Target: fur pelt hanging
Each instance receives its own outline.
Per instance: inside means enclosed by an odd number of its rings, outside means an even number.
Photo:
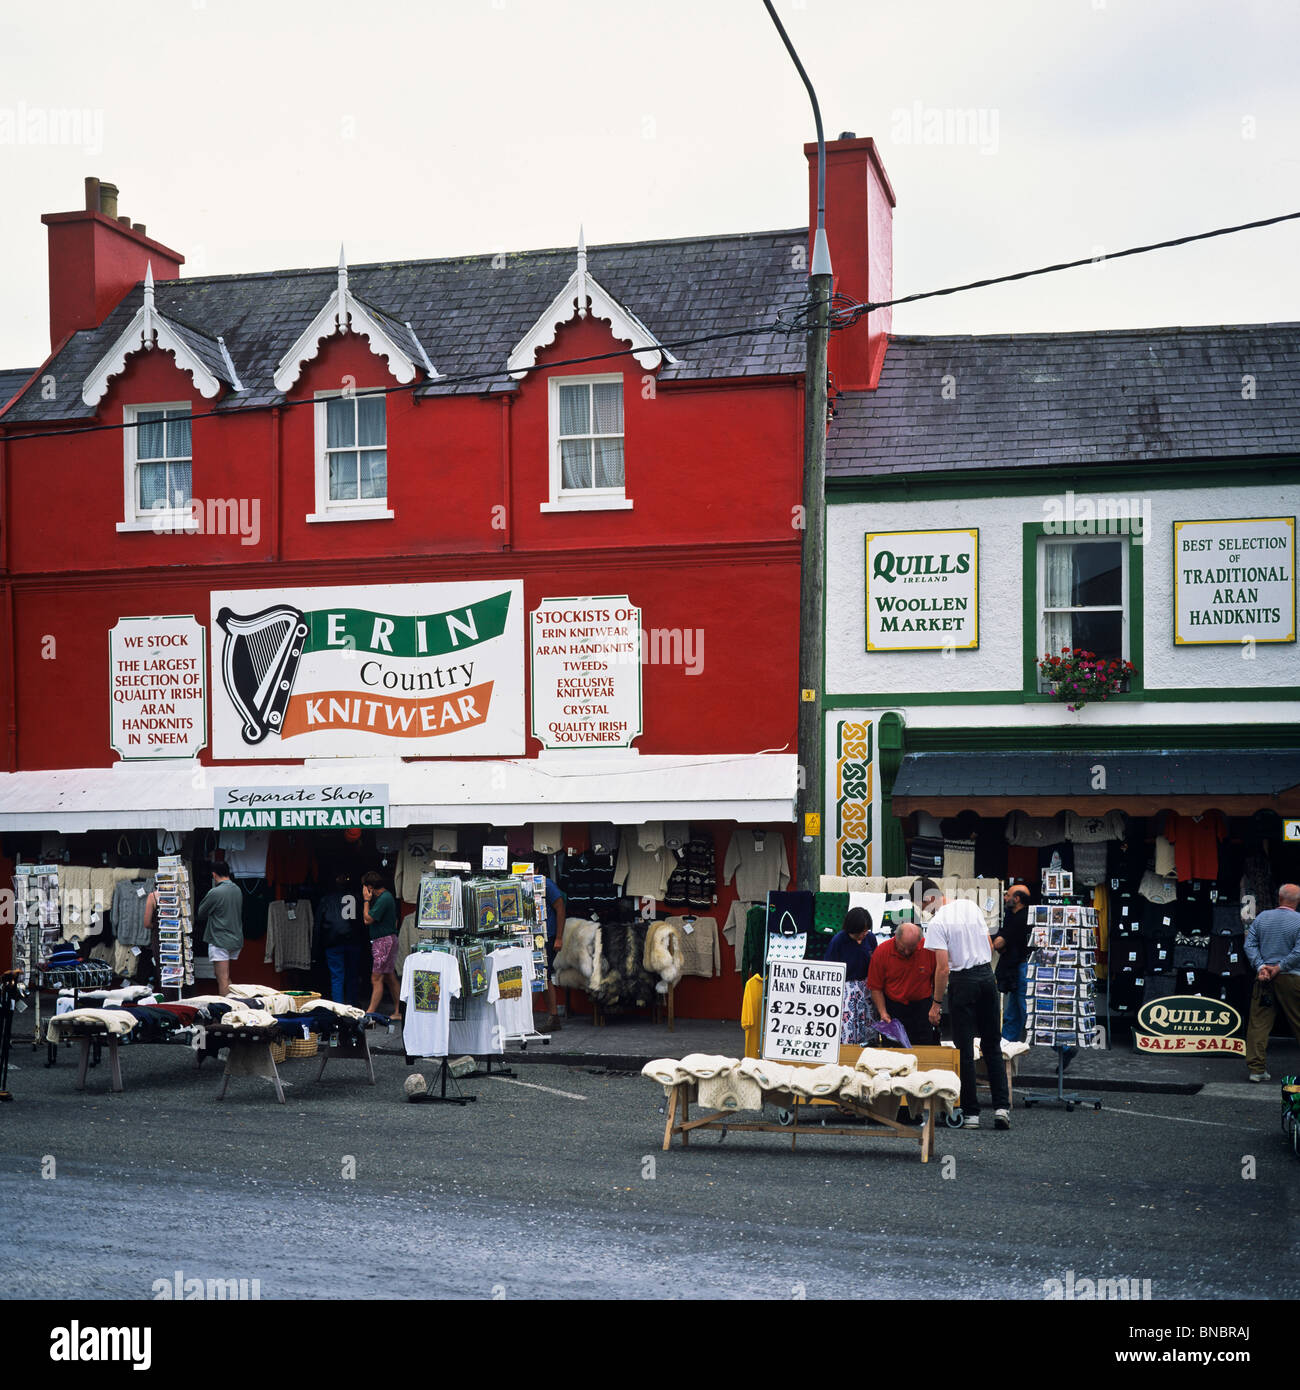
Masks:
[[[665,994],[681,978],[683,967],[683,944],[680,930],[674,922],[660,921],[649,924],[646,936],[644,963],[650,973],[659,977],[655,988],[661,994]]]
[[[641,1006],[649,1004],[655,998],[657,977],[645,968],[643,959],[645,951],[645,928],[641,924],[606,924],[601,930],[604,947],[601,985],[591,991],[604,1006]]]
[[[571,918],[566,921],[563,931],[562,943],[553,963],[553,975],[555,984],[562,987],[593,991],[599,988],[601,983],[602,932],[599,924],[587,919]]]

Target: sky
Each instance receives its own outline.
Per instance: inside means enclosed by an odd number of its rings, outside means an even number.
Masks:
[[[807,169],[801,146],[814,135],[808,97],[760,0],[369,0],[119,0],[111,5],[51,0],[0,12],[0,368],[38,365],[49,350],[45,213],[80,209],[88,173],[120,187],[119,209],[186,257],[187,276],[335,264],[341,242],[351,263],[574,245],[582,224],[589,244],[795,227],[807,222]],[[1285,0],[780,0],[776,5],[817,90],[829,139],[846,130],[876,138],[894,190],[894,292],[900,295],[1300,209],[1300,6]],[[895,333],[989,333],[1300,320],[1300,221],[1176,250],[896,309]]]

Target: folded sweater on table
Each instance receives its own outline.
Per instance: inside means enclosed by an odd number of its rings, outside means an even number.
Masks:
[[[73,1031],[78,1024],[99,1023],[112,1035],[123,1036],[135,1030],[139,1021],[126,1010],[83,1008],[69,1011],[51,1018],[47,1030],[47,1042],[59,1042],[64,1030]]]

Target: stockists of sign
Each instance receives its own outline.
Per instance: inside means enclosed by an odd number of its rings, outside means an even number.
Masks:
[[[1142,1051],[1245,1054],[1244,1037],[1236,1036],[1242,1029],[1241,1014],[1229,1004],[1199,996],[1172,996],[1147,1002],[1139,1008],[1134,1027],[1134,1037],[1137,1048]]]

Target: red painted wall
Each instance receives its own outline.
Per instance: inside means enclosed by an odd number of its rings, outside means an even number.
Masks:
[[[314,391],[394,385],[385,364],[359,336],[325,342],[280,410],[194,421],[194,498],[235,498],[260,508],[260,532],[251,546],[235,535],[118,533],[123,513],[123,437],[120,431],[7,442],[9,573],[14,609],[12,658],[18,679],[8,681],[9,639],[0,602],[0,728],[17,719],[16,752],[5,765],[23,770],[109,765],[109,631],[121,616],[191,613],[207,626],[211,590],[522,577],[528,610],[546,598],[626,592],[642,609],[646,628],[700,629],[704,669],[692,676],[681,665],[643,667],[644,732],[635,745],[646,754],[794,752],[800,535],[792,520],[801,492],[802,397],[796,381],[765,381],[673,386],[624,363],[626,487],[633,509],[558,515],[539,510],[548,497],[548,377],[608,371],[607,363],[540,371],[507,395],[421,399],[401,391],[388,396],[389,521],[314,524]],[[133,355],[94,413],[100,422],[120,423],[129,404],[188,400],[196,417],[213,410],[168,354],[156,351]],[[681,1016],[737,1018],[742,984],[726,943],[721,978],[684,980],[676,998]],[[605,323],[589,319],[563,327],[542,363],[609,351],[618,346]],[[720,886],[715,914],[721,927],[734,895]],[[717,826],[719,873],[733,827]],[[80,381],[57,386],[79,394]]]

